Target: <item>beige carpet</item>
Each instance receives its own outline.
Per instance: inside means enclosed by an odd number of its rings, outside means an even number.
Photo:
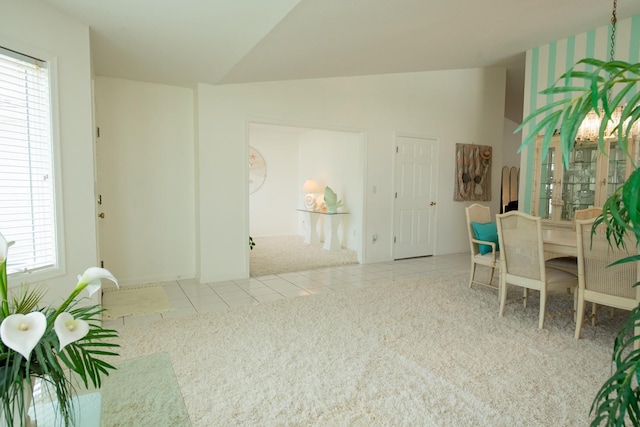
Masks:
[[[156,313],[160,313],[168,311],[172,309],[168,300],[163,286],[158,284],[146,285],[109,289],[103,291],[102,300],[102,305],[106,310],[103,314],[103,320],[110,320],[125,316],[141,316]]]
[[[525,310],[521,304],[508,304],[504,318],[499,319],[497,293],[487,288],[467,288],[467,274],[409,280],[371,288],[310,296],[179,319],[121,327],[122,357],[128,358],[160,352],[169,353],[193,426],[235,425],[376,426],[398,425],[446,426],[588,426],[588,412],[594,396],[611,371],[609,362],[614,335],[625,314],[610,319],[605,315],[596,327],[585,325],[583,340],[573,339],[574,323],[570,314],[548,319],[544,330],[537,330],[538,304],[534,298]],[[559,294],[549,298],[549,311],[571,308],[571,295]],[[516,288],[509,293],[510,298],[522,295]]]
[[[315,244],[311,245],[305,244],[303,236],[277,236],[271,237],[254,238],[256,245],[250,254],[250,275],[256,277],[282,273],[310,270],[318,268],[358,263],[356,252],[344,248],[337,251],[329,251],[322,248],[322,244]]]

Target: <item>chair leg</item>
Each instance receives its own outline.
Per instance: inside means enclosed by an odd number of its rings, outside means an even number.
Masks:
[[[490,279],[489,277],[488,285],[491,285],[494,275],[495,269],[495,267],[489,267],[491,268]]]
[[[596,303],[592,303],[592,313],[591,320],[592,326],[596,326],[597,309],[597,305]]]
[[[476,267],[476,263],[472,261],[471,264],[470,273],[470,277],[469,286],[471,289],[474,279],[474,278]]]
[[[585,304],[583,292],[580,288],[577,293],[578,293],[578,302],[576,318],[575,339],[580,339],[582,325],[584,317]]]
[[[545,317],[546,309],[546,299],[547,295],[546,288],[545,290],[544,288],[540,290],[540,300],[539,329],[543,329]]]
[[[524,288],[523,293],[523,307],[525,308],[527,307],[528,293],[528,288]]]
[[[502,317],[503,315],[506,302],[506,293],[507,295],[506,289],[507,287],[506,282],[503,276],[501,276],[499,282],[499,295],[500,303],[499,316]]]

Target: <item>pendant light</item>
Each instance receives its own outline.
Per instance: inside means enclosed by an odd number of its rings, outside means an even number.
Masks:
[[[577,131],[576,138],[576,142],[592,142],[598,140],[601,123],[601,118],[604,113],[604,109],[600,109],[597,114],[593,109],[588,113]],[[624,106],[618,106],[612,113],[604,133],[605,137],[615,137]],[[617,17],[616,13],[617,7],[617,0],[613,0],[613,5],[611,21],[612,28],[610,42],[609,61],[613,61],[615,56],[615,47],[617,23]],[[636,121],[630,131],[629,137],[633,137],[640,134],[640,121]],[[611,93],[609,93],[609,99],[611,99]]]

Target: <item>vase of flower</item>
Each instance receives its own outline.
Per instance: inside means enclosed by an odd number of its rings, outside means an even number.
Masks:
[[[33,398],[33,382],[36,378],[31,378],[23,380],[21,386],[14,384],[13,390],[10,390],[14,397],[14,398],[8,411],[4,408],[0,409],[0,426],[27,427],[36,427],[36,422],[31,420],[29,415],[29,411]],[[22,396],[21,401],[19,396]]]
[[[324,199],[327,208],[327,212],[333,214],[337,213],[337,209],[342,206],[342,201],[337,199],[337,195],[329,186],[325,186]]]
[[[86,289],[90,296],[101,288],[101,279],[111,280],[118,286],[116,278],[104,268],[92,267],[86,270],[67,299],[59,306],[41,306],[44,293],[41,289],[32,290],[26,287],[16,296],[10,295],[7,278],[7,255],[10,244],[0,232],[0,391],[1,403],[0,410],[2,425],[23,427],[35,425],[28,417],[28,411],[32,401],[33,382],[37,379],[44,380],[52,389],[52,404],[56,405],[57,416],[67,427],[74,424],[73,398],[77,384],[70,379],[69,371],[77,374],[84,386],[100,388],[102,375],[106,375],[115,367],[106,361],[110,357],[119,355],[113,351],[120,345],[110,341],[118,336],[117,331],[103,328],[100,322],[100,315],[104,310],[98,305],[82,306],[76,298]]]

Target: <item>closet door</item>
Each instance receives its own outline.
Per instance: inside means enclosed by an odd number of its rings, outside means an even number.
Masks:
[[[434,159],[437,159],[437,140],[408,137],[396,137],[396,146],[394,178],[395,183],[394,200],[394,259],[408,258],[433,255],[435,246],[434,227],[436,208],[435,191],[437,186]]]

